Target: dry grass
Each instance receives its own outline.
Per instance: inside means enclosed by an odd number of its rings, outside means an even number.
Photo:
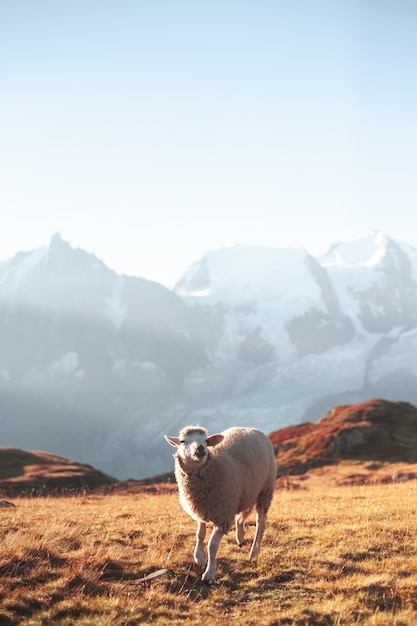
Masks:
[[[249,545],[239,550],[232,533],[221,543],[217,583],[210,588],[199,581],[200,572],[191,562],[195,525],[180,509],[176,492],[27,499],[15,500],[16,508],[0,508],[0,624],[127,626],[139,624],[178,624],[183,623],[281,625],[411,625],[417,623],[417,481],[374,486],[330,487],[316,478],[314,486],[276,492],[261,556],[256,564],[248,560]],[[162,567],[168,567],[174,575],[149,583],[137,582],[141,577]]]

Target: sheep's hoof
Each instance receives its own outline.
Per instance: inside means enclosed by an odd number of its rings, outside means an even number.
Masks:
[[[211,574],[206,572],[203,573],[201,580],[206,583],[210,585],[214,583],[215,579],[215,574]]]
[[[203,556],[195,557],[194,560],[197,566],[203,569],[205,569],[207,565],[207,558],[204,554]]]

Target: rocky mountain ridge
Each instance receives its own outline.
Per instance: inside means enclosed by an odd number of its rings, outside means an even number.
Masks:
[[[417,464],[417,408],[409,403],[403,402],[391,402],[379,399],[373,399],[362,403],[333,407],[322,419],[315,423],[308,422],[283,428],[273,432],[269,435],[276,451],[278,466],[278,475],[302,474],[311,469],[328,465],[335,465],[342,460],[391,463],[404,463]]]

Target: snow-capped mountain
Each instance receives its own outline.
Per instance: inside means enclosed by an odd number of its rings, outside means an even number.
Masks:
[[[226,327],[218,351],[224,357],[240,356],[242,360],[260,364],[274,360],[282,364],[288,363],[301,354],[321,353],[334,345],[343,344],[350,340],[353,334],[352,324],[339,305],[334,288],[326,273],[315,259],[302,249],[267,249],[240,245],[207,254],[192,266],[174,289],[190,306],[196,303],[205,303],[218,306],[222,309]]]
[[[334,285],[343,310],[353,319],[357,320],[362,328],[371,333],[386,333],[396,327],[414,326],[417,320],[417,252],[411,247],[398,244],[382,233],[372,232],[369,236],[356,243],[333,245],[327,253],[317,260],[327,271]]]
[[[417,402],[417,253],[411,246],[393,241],[383,233],[373,232],[359,242],[334,244],[325,255],[316,258],[302,249],[270,249],[240,245],[209,252],[191,266],[173,291],[141,278],[118,276],[93,255],[73,248],[56,234],[48,247],[21,253],[0,264],[0,435],[2,445],[46,450],[91,463],[116,477],[142,477],[171,469],[172,459],[161,435],[174,434],[186,423],[201,422],[212,432],[237,424],[258,426],[267,432],[306,419],[318,419],[335,404],[365,400],[372,396]]]
[[[273,429],[274,420],[281,425],[319,418],[336,403],[358,401],[377,395],[390,399],[417,401],[417,252],[407,244],[398,244],[381,232],[373,232],[357,242],[335,244],[322,256],[314,258],[302,250],[267,249],[239,246],[208,253],[192,265],[174,289],[192,309],[197,303],[215,305],[223,314],[223,331],[217,347],[211,357],[208,370],[221,371],[228,358],[227,378],[233,378],[232,373],[236,367],[239,393],[234,391],[222,402],[215,402],[210,417],[217,426],[230,414],[238,421],[259,422],[265,430]]]

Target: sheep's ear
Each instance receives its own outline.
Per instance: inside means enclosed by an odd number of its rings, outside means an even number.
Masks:
[[[164,436],[164,437],[168,443],[172,446],[177,448],[178,447],[180,446],[180,439],[176,437],[169,437],[165,435]]]
[[[209,436],[206,441],[207,446],[214,446],[220,443],[224,439],[224,435],[220,434],[215,434],[210,436]]]

